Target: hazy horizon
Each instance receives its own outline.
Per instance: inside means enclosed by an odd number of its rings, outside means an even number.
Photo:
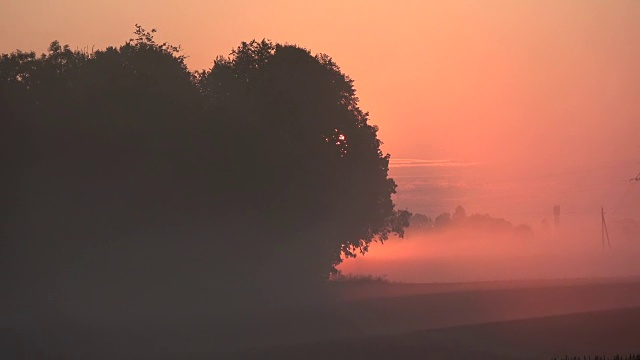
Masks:
[[[16,2],[4,1],[0,19],[0,51],[33,50],[42,53],[55,38],[73,49],[89,49],[121,44],[133,37],[134,23],[158,30],[157,39],[182,46],[191,70],[210,68],[216,56],[225,55],[241,41],[266,38],[278,42],[294,44],[332,56],[343,72],[353,78],[362,110],[370,112],[371,123],[378,126],[383,151],[391,154],[390,176],[397,181],[396,207],[433,216],[462,204],[471,213],[485,213],[536,229],[543,219],[551,220],[553,206],[560,205],[563,222],[590,229],[597,240],[602,205],[611,221],[628,218],[640,221],[640,182],[628,182],[640,172],[640,46],[640,1],[601,2],[511,1],[429,1],[414,3],[383,1],[373,3],[364,1],[308,3],[284,0],[266,3],[255,0],[199,3],[192,0],[178,5],[168,1],[118,1],[91,3],[75,0],[49,2],[32,0]],[[383,247],[373,246],[370,254],[358,260],[375,257],[377,252],[393,253],[394,239]],[[385,273],[384,269],[371,269],[371,273]]]
[[[636,266],[634,257],[640,250],[640,237],[624,233],[628,220],[640,225],[640,183],[618,178],[620,171],[635,162],[615,161],[593,165],[581,171],[569,170],[537,175],[504,174],[496,175],[487,171],[491,166],[479,163],[462,163],[454,161],[430,161],[413,159],[392,162],[390,173],[399,185],[395,198],[398,206],[434,218],[445,211],[452,214],[458,205],[463,206],[468,214],[485,214],[511,222],[513,226],[524,225],[530,227],[534,235],[532,239],[519,239],[489,232],[472,232],[416,233],[409,228],[406,239],[394,238],[382,244],[374,243],[366,255],[347,260],[338,268],[346,274],[383,276],[392,281],[411,282],[456,282],[534,279],[594,278],[640,276],[640,266]],[[611,244],[602,249],[601,215],[603,207]],[[555,229],[553,206],[560,206],[560,227]]]
[[[3,130],[3,216],[0,222],[0,269],[4,277],[0,316],[0,357],[14,359],[205,359],[354,359],[453,358],[494,359],[611,358],[640,359],[637,331],[640,321],[640,0],[375,0],[183,0],[56,0],[0,0],[0,120]]]

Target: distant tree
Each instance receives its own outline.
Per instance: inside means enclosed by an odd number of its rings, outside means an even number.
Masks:
[[[494,233],[501,232],[509,232],[513,230],[513,225],[508,221],[502,218],[496,218],[491,216],[487,214],[473,214],[468,216],[466,221],[468,226],[478,230],[489,231]]]
[[[534,238],[534,232],[529,225],[523,224],[514,227],[512,223],[502,218],[493,217],[488,214],[475,214],[467,215],[465,209],[461,206],[457,206],[452,216],[449,212],[442,213],[436,217],[434,221],[425,215],[417,213],[411,215],[410,222],[410,230],[423,232],[432,229],[444,230],[453,232],[460,231],[468,231],[465,233],[461,233],[465,236],[471,236],[468,234],[476,234],[483,233],[493,235],[514,235],[519,238]]]
[[[527,239],[532,238],[533,238],[534,234],[533,229],[528,225],[524,224],[520,224],[514,228],[515,234],[519,237]]]
[[[442,213],[435,218],[434,223],[434,228],[438,229],[442,229],[445,228],[451,224],[451,217],[450,213],[446,212]]]
[[[546,237],[551,236],[551,226],[549,222],[546,218],[543,218],[540,223],[540,233],[544,236]]]
[[[462,206],[458,205],[455,209],[452,217],[452,221],[459,224],[463,222],[465,220],[466,216],[466,211]]]
[[[423,214],[417,213],[413,213],[415,214],[412,214],[409,221],[410,227],[411,229],[420,230],[427,230],[433,228],[433,220],[429,217]]]

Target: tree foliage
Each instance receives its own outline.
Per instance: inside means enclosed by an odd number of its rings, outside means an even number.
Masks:
[[[395,210],[391,197],[397,185],[388,176],[389,155],[382,154],[376,128],[368,123],[368,114],[360,110],[353,82],[328,55],[313,55],[305,48],[262,41],[244,42],[227,57],[218,57],[211,69],[193,73],[188,70],[178,47],[154,41],[154,33],[136,25],[135,37],[121,46],[95,51],[75,51],[54,41],[45,55],[17,51],[0,57],[0,111],[4,150],[5,188],[3,262],[21,283],[43,284],[47,291],[58,291],[65,286],[92,286],[126,291],[142,284],[148,288],[192,291],[213,286],[262,288],[271,285],[328,278],[342,258],[366,252],[373,241],[384,241],[393,233],[401,235],[408,224],[408,212]]]

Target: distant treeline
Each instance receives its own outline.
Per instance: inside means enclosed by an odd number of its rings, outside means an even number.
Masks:
[[[461,206],[457,206],[452,214],[448,212],[441,213],[433,219],[425,214],[417,213],[413,213],[409,221],[409,232],[423,232],[466,229],[478,232],[489,232],[493,234],[505,234],[514,233],[520,236],[527,237],[531,237],[535,234],[529,225],[523,224],[515,226],[510,222],[502,218],[496,218],[486,214],[474,214],[468,215],[465,209]]]

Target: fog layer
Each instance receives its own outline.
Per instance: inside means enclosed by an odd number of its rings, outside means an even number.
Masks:
[[[630,219],[606,219],[609,238],[602,237],[601,214],[596,214],[589,222],[582,220],[572,222],[571,216],[563,221],[557,229],[552,222],[531,227],[533,234],[519,234],[515,231],[508,231],[467,228],[424,231],[410,229],[404,239],[394,238],[382,244],[376,243],[365,256],[346,260],[339,268],[344,274],[363,275],[370,274],[384,276],[389,280],[407,282],[460,282],[529,279],[594,278],[640,276],[640,264],[637,260],[637,255],[640,250],[640,222]]]

